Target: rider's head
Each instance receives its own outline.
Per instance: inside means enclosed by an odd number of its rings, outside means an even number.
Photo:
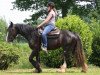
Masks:
[[[55,8],[55,4],[53,2],[49,2],[47,5],[48,9],[48,12],[50,12],[50,10]]]

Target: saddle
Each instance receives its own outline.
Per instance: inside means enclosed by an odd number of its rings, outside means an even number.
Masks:
[[[57,28],[54,29],[50,32],[47,34],[47,38],[58,38],[60,33],[60,30]],[[40,36],[41,36],[41,35],[43,31],[43,29],[38,29],[38,32]]]

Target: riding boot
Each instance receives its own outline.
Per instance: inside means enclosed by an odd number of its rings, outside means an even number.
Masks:
[[[41,47],[43,51],[45,51],[46,54],[48,54],[47,47],[45,47],[42,45]]]

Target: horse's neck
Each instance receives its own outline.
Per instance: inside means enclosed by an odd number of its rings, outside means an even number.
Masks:
[[[22,35],[26,40],[27,38],[27,41],[30,41],[32,38],[32,36],[31,32],[32,34],[32,29],[29,29],[22,26],[24,25],[20,26],[17,26],[17,30],[18,34]]]

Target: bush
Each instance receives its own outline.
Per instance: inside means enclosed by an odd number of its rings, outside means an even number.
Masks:
[[[32,50],[29,48],[28,44],[24,43],[17,43],[14,45],[20,49],[15,53],[19,55],[18,63],[14,65],[12,65],[14,66],[10,68],[24,69],[27,68],[32,69],[33,67],[29,61],[29,55],[30,55]]]
[[[91,32],[89,27],[87,23],[86,24],[83,20],[79,19],[81,18],[75,15],[71,15],[67,16],[68,17],[58,19],[56,23],[56,26],[60,29],[71,30],[69,31],[75,32],[79,34],[82,41],[83,47],[84,50],[87,57],[87,58],[91,55],[92,51],[91,47],[92,41],[92,32]],[[45,56],[46,55],[42,53],[41,58],[42,62],[46,65],[50,67],[58,67],[62,64],[63,60],[62,62],[63,59],[62,56],[63,58],[62,54],[64,54],[60,52],[62,52],[62,49],[58,49],[53,51],[52,52],[51,50],[49,54]],[[73,66],[74,62],[73,61],[72,56],[69,52],[69,57],[67,61],[68,67]]]
[[[16,53],[17,50],[18,52],[18,48],[12,45],[13,44],[9,44],[2,42],[0,42],[0,70],[4,70],[8,68],[13,62],[14,64],[17,63],[19,57]]]
[[[91,21],[90,27],[93,32],[93,40],[92,47],[93,51],[89,59],[89,61],[90,63],[100,67],[100,20],[96,21],[97,20],[92,20],[92,23]]]
[[[17,44],[13,43],[14,44],[10,43],[12,44],[4,42],[0,42],[0,69],[3,70],[7,69],[8,68],[13,68],[11,69],[15,68],[20,69],[28,68],[32,68],[34,67],[30,64],[29,60],[29,56],[31,52],[31,51],[27,44],[23,43],[15,43]]]
[[[51,51],[53,50],[49,51],[48,55],[45,55],[44,51],[43,53],[42,51],[40,57],[41,55],[41,59],[42,63],[48,67],[56,67],[56,68],[60,66],[63,61],[61,60],[63,60],[62,55],[63,54],[62,51],[63,53],[62,49],[58,49],[53,51]]]
[[[0,41],[4,41],[5,40],[5,36],[6,28],[7,27],[6,22],[2,19],[0,19]]]
[[[63,58],[64,60],[63,56],[63,52],[62,48],[60,48],[58,49],[49,51],[48,55],[45,55],[44,51],[43,53],[42,51],[40,57],[41,55],[41,60],[43,64],[47,66],[47,67],[58,68],[62,65],[60,64],[63,64]],[[68,62],[67,60],[67,67],[72,67],[73,66],[73,62],[72,61],[74,60],[70,59],[73,57],[70,57],[70,54],[68,59],[67,57]]]

